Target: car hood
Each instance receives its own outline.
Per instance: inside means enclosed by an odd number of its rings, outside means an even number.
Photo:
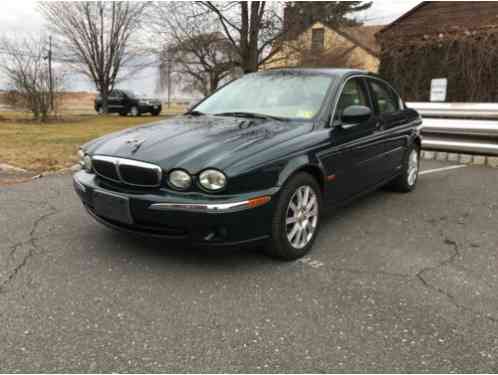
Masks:
[[[154,163],[166,170],[174,168],[182,168],[193,174],[209,167],[224,170],[230,165],[253,155],[277,144],[293,139],[298,135],[308,132],[312,129],[312,124],[308,123],[284,122],[284,121],[213,116],[183,116],[110,134],[93,141],[83,146],[87,153],[121,157]]]

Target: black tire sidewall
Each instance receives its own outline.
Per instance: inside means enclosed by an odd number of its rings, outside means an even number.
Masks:
[[[320,186],[314,177],[307,173],[303,172],[299,172],[290,178],[281,190],[276,206],[272,223],[272,239],[268,245],[267,250],[272,256],[287,260],[293,260],[301,257],[308,253],[312,247],[319,231],[321,222],[322,208],[322,196]],[[318,203],[318,218],[317,225],[312,238],[306,246],[301,249],[297,249],[292,246],[287,238],[286,225],[286,218],[288,205],[296,190],[302,186],[308,186],[312,188],[316,195]]]

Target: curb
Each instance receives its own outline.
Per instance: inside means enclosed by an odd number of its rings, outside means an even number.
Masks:
[[[445,152],[427,151],[422,150],[422,159],[429,160],[445,161],[456,162],[462,164],[467,164],[483,166],[487,166],[493,168],[498,168],[498,157],[475,155],[452,153]]]
[[[66,168],[65,168],[55,171],[51,171],[43,172],[40,174],[32,177],[33,180],[38,179],[44,177],[56,175],[61,175],[65,174],[79,171],[82,167],[78,164],[76,164],[70,167]]]
[[[0,172],[22,173],[30,173],[27,170],[17,167],[4,163],[0,163]]]

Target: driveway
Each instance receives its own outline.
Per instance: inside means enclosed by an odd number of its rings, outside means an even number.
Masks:
[[[256,249],[186,250],[159,240],[143,240],[110,231],[91,220],[84,212],[72,189],[70,176],[55,176],[0,189],[0,372],[207,372],[320,372],[324,371],[367,372],[498,372],[498,171],[492,168],[470,167],[424,173],[414,194],[399,194],[381,190],[325,217],[321,232],[309,257],[296,262],[280,262],[265,257]],[[424,171],[447,166],[434,161],[423,163]]]

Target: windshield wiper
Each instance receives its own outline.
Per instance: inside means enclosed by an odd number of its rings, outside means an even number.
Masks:
[[[226,112],[222,113],[218,113],[214,115],[217,116],[224,116],[241,117],[245,118],[264,119],[270,119],[280,121],[289,121],[287,118],[268,115],[266,114],[255,113],[249,112]]]
[[[198,116],[204,116],[205,114],[205,113],[195,110],[187,112],[186,111],[185,115]]]

